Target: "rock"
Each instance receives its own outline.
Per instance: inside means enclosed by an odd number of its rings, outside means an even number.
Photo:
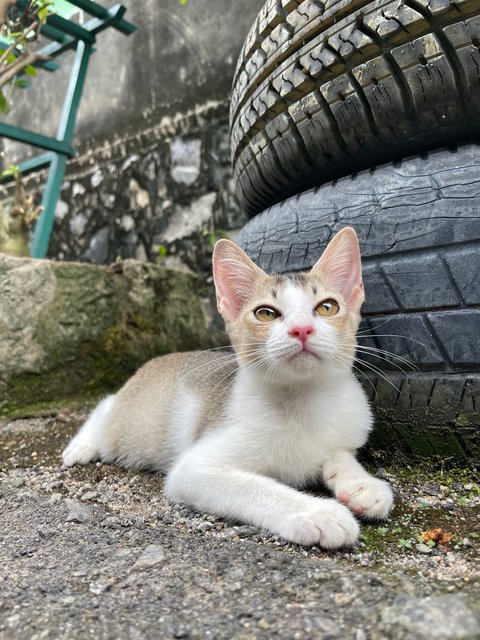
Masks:
[[[415,545],[415,549],[420,553],[425,554],[430,554],[432,553],[432,549],[428,546],[426,544],[420,543]]]
[[[193,235],[203,229],[207,223],[211,220],[213,207],[216,197],[215,193],[211,192],[197,199],[188,207],[176,207],[174,213],[171,217],[168,225],[162,235],[162,239],[168,243]]]
[[[0,415],[14,415],[17,410],[25,411],[73,396],[78,400],[93,392],[99,394],[118,387],[144,362],[157,355],[173,351],[201,348],[205,345],[205,322],[199,295],[198,279],[193,275],[166,269],[162,266],[128,261],[106,267],[75,263],[65,263],[0,255],[0,411]]]
[[[162,546],[153,544],[147,546],[144,550],[142,554],[138,559],[134,565],[132,569],[141,570],[147,569],[165,561],[166,559],[166,554],[164,549]]]
[[[173,180],[178,183],[182,183],[186,185],[191,185],[195,183],[200,174],[201,156],[201,141],[197,139],[184,140],[178,136],[171,141],[170,146],[171,166],[170,170]]]
[[[106,262],[108,258],[109,248],[109,227],[105,226],[96,232],[92,238],[86,251],[84,252],[83,257],[86,261],[96,264],[101,264]]]
[[[67,499],[66,502],[69,512],[66,518],[65,522],[73,522],[82,524],[90,522],[93,520],[93,513],[90,507],[75,500]]]
[[[67,203],[62,200],[58,200],[58,201],[55,208],[55,218],[58,220],[63,220],[63,218],[67,215],[69,211],[69,207]]]
[[[96,188],[103,182],[104,178],[102,171],[98,168],[92,175],[90,179],[91,187]]]
[[[395,629],[395,637],[423,639],[424,638],[435,638],[443,640],[457,640],[480,637],[480,621],[466,604],[461,594],[452,594],[422,598],[421,600],[400,593],[396,598],[392,606],[386,607],[382,612],[382,621]]]

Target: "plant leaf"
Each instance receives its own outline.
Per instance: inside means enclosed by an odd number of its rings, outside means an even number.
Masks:
[[[9,112],[9,106],[7,101],[2,91],[0,89],[0,112],[6,114]]]

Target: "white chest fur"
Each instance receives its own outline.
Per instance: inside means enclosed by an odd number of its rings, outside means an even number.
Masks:
[[[370,410],[363,391],[357,381],[351,375],[343,376],[334,382],[322,385],[312,385],[294,389],[265,387],[261,388],[258,380],[240,376],[237,381],[225,425],[206,436],[204,445],[209,454],[221,462],[227,462],[237,467],[274,478],[293,486],[303,486],[319,476],[322,467],[335,450],[342,449],[353,451],[365,443],[372,421]]]

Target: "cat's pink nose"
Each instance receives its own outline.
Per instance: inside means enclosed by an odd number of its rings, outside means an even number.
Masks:
[[[289,335],[293,337],[297,338],[305,345],[306,342],[309,336],[313,334],[316,330],[310,325],[305,326],[296,326],[292,327],[289,331]]]

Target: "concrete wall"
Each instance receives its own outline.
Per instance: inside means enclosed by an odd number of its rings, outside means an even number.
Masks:
[[[229,169],[228,104],[233,73],[240,48],[251,25],[264,0],[191,0],[184,6],[177,0],[125,0],[126,18],[138,26],[138,32],[128,37],[111,29],[100,35],[90,67],[76,127],[77,158],[70,163],[59,206],[49,254],[53,257],[104,262],[119,256],[153,260],[161,246],[178,253],[175,239],[194,236],[201,239],[220,227],[230,229],[241,226],[244,220],[233,195]],[[29,90],[16,92],[13,109],[6,120],[48,135],[55,135],[72,56],[61,57],[62,69],[52,74],[41,72]],[[6,141],[4,146],[8,163],[22,159],[33,150]],[[30,188],[41,189],[43,175],[29,181]]]

